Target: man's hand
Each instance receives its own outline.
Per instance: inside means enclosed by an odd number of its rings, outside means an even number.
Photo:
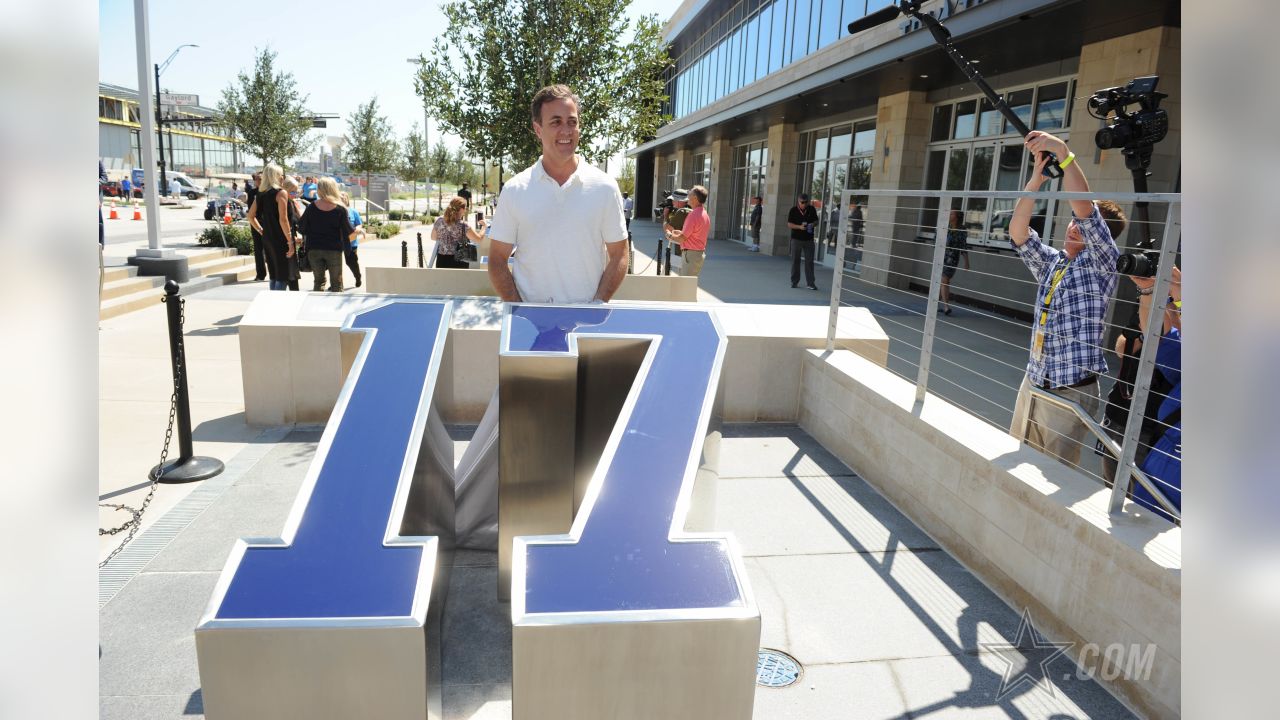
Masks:
[[[1039,190],[1045,181],[1050,179],[1043,174],[1043,170],[1047,166],[1048,158],[1037,154],[1033,170],[1024,189],[1030,192],[1034,192]]]
[[[1056,136],[1040,131],[1031,131],[1024,139],[1024,144],[1029,151],[1037,153],[1044,152],[1052,152],[1060,161],[1066,158],[1069,150],[1065,142]]]
[[[1176,301],[1181,302],[1181,273],[1179,267],[1173,266],[1171,274],[1171,280],[1169,290],[1169,295]],[[1144,291],[1152,289],[1155,285],[1156,279],[1152,277],[1127,276],[1139,289]]]

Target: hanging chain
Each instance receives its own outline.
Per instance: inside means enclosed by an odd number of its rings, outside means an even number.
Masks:
[[[127,537],[97,566],[102,568],[124,549],[136,534],[140,527],[142,517],[154,497],[167,460],[177,416],[178,396],[178,389],[184,369],[182,362],[185,352],[182,329],[185,325],[185,299],[179,296],[179,329],[177,342],[178,350],[174,362],[173,386],[168,421],[159,462],[151,474],[151,481],[149,491],[138,509],[120,503],[100,503],[100,507],[131,514],[131,518],[119,526],[107,529],[99,528],[99,536],[113,536],[128,529]],[[169,296],[162,297],[162,302],[169,302]]]

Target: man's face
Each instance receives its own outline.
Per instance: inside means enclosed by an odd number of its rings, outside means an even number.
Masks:
[[[686,200],[673,200],[673,204],[675,208],[684,208],[687,204]]]
[[[1078,254],[1085,246],[1084,240],[1075,220],[1072,220],[1069,224],[1067,229],[1066,252],[1071,256]]]
[[[809,200],[802,198],[800,198],[797,205],[802,211],[806,209],[809,205]]]
[[[752,206],[756,206],[760,204],[760,200],[757,198],[752,198],[751,203]]]
[[[580,138],[578,109],[572,100],[556,98],[545,102],[541,108],[541,122],[532,123],[534,131],[541,141],[544,156],[564,162],[571,159],[576,152]]]

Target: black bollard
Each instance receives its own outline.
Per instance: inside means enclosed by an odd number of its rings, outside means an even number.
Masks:
[[[627,246],[628,259],[627,274],[634,274],[634,252],[632,239],[630,231],[628,231]]]
[[[425,261],[423,244],[422,233],[418,231],[417,238],[418,268],[425,268]]]
[[[657,251],[655,256],[657,264],[656,275],[662,275],[663,261],[663,239],[659,237]]]
[[[407,240],[402,240],[401,246],[402,254],[402,268],[408,268],[408,249]]]
[[[185,483],[211,478],[221,473],[225,467],[217,458],[194,456],[188,387],[188,367],[186,362],[182,328],[183,314],[178,282],[169,279],[165,285],[165,297],[173,377],[175,385],[176,404],[174,420],[179,443],[179,458],[153,467],[148,477],[155,478],[162,483]]]
[[[670,276],[671,264],[671,249],[669,245],[665,251],[665,269],[664,275]]]

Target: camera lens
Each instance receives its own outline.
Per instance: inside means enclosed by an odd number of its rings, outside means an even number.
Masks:
[[[1111,149],[1123,146],[1128,143],[1132,135],[1132,130],[1128,124],[1118,123],[1106,126],[1098,130],[1095,137],[1095,142],[1098,148],[1103,149]]]
[[[1140,277],[1153,277],[1158,267],[1157,259],[1159,255],[1149,252],[1123,253],[1116,260],[1116,273]]]

